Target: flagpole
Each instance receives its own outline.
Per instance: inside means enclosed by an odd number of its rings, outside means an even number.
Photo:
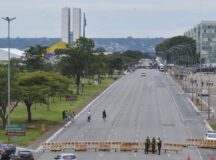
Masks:
[[[82,15],[84,15],[84,19],[83,28],[83,36],[85,39],[85,28],[87,24],[86,25],[86,20],[85,13]]]

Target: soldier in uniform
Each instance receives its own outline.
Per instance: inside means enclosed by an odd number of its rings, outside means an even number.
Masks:
[[[155,151],[156,141],[155,137],[153,137],[152,142],[152,152],[154,155]]]
[[[147,137],[145,141],[145,154],[148,154],[150,142],[150,140],[148,136]]]
[[[158,151],[158,155],[160,155],[161,148],[162,144],[162,140],[161,142],[160,138],[158,138],[157,145]]]

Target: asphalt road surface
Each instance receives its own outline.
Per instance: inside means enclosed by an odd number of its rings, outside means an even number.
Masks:
[[[207,130],[204,122],[187,99],[185,94],[179,89],[169,75],[154,69],[139,69],[134,72],[124,76],[117,81],[99,98],[87,109],[76,118],[74,124],[72,124],[61,132],[53,141],[92,141],[96,140],[101,141],[144,141],[147,136],[151,137],[160,137],[163,142],[180,143],[184,143],[187,138],[202,138]],[[75,152],[79,160],[161,160],[186,160],[189,154],[193,160],[209,160],[211,155],[215,154],[215,150],[201,150],[194,148],[185,149],[177,154],[174,152],[162,153],[161,155],[151,154],[145,155],[144,153],[122,152]],[[39,152],[37,155],[39,160],[52,160],[59,152]],[[87,111],[91,109],[92,115],[92,121],[87,124]],[[106,108],[107,116],[107,120],[104,122],[102,118],[102,111]],[[146,77],[141,76],[142,71],[146,73]]]

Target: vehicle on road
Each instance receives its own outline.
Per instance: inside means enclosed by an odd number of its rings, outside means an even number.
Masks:
[[[58,155],[53,159],[60,160],[77,160],[76,156],[74,155],[76,154],[70,153],[62,153]]]
[[[207,140],[215,140],[216,142],[216,132],[214,131],[208,131],[205,136],[204,139]]]
[[[199,91],[198,90],[197,95],[200,96],[209,96],[208,90],[204,89],[204,90],[201,91],[203,92]]]
[[[11,160],[34,160],[34,158],[33,153],[29,150],[17,150],[14,155],[9,156],[11,157]]]
[[[147,76],[146,75],[144,72],[140,75],[143,77]]]
[[[0,144],[0,153],[3,158],[9,158],[12,153],[13,155],[16,151],[16,146],[12,144]]]
[[[0,148],[0,159],[4,159],[8,158],[8,156],[6,150],[2,148]]]
[[[158,69],[162,72],[164,72],[164,67],[162,66]]]

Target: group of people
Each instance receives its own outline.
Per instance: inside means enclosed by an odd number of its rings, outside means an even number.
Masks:
[[[145,141],[145,154],[149,154],[148,153],[151,145],[151,149],[153,150],[151,150],[153,154],[156,152],[156,144],[157,146],[158,154],[160,155],[162,143],[161,139],[159,138],[156,140],[154,136],[151,141],[147,135],[147,137]]]
[[[87,122],[90,122],[91,120],[91,113],[90,109],[87,113]],[[102,113],[102,117],[105,122],[107,115],[105,110],[103,110]]]
[[[64,120],[68,120],[66,121],[72,120],[73,121],[75,116],[75,112],[74,111],[72,112],[69,110],[70,111],[64,110],[62,112],[62,119]]]

